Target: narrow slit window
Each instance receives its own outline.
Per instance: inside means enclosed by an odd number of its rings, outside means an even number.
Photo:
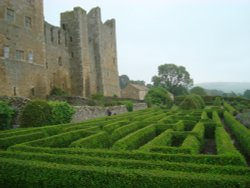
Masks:
[[[16,50],[16,60],[24,60],[24,51],[20,50]]]
[[[32,28],[32,21],[31,17],[25,16],[25,27],[28,28]]]
[[[7,10],[6,17],[8,21],[13,22],[15,17],[15,11],[11,9],[7,8]]]

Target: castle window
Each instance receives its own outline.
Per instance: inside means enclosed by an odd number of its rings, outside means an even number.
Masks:
[[[25,27],[27,28],[31,28],[32,26],[32,22],[31,17],[25,16]]]
[[[64,30],[66,30],[66,24],[62,24],[63,31]]]
[[[3,57],[6,59],[10,58],[9,57],[9,47],[5,46],[3,49]]]
[[[62,60],[61,56],[59,57],[58,58],[58,65],[61,66],[62,66]]]
[[[71,57],[73,58],[74,57],[74,53],[72,51],[71,53]]]
[[[6,16],[7,20],[11,22],[14,21],[15,14],[14,10],[7,8],[7,12]]]
[[[70,37],[70,42],[74,41],[73,40],[73,37],[71,35]]]
[[[16,87],[13,87],[13,95],[16,96]]]
[[[61,33],[62,32],[58,31],[58,44],[61,44]]]
[[[33,88],[31,88],[31,92],[32,96],[35,96],[35,89]]]
[[[48,69],[48,62],[46,60],[46,69]]]
[[[20,50],[16,50],[16,60],[24,60],[24,51]]]
[[[28,62],[31,63],[33,62],[33,54],[30,50],[30,52],[28,52]]]
[[[116,62],[115,58],[113,58],[113,59],[113,63],[115,66]]]
[[[51,28],[50,31],[51,38],[51,42],[55,41],[54,40],[53,33],[53,28]]]

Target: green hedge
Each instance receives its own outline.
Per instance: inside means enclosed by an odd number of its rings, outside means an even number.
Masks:
[[[95,133],[95,131],[99,130],[99,128],[97,127],[94,127],[90,128],[82,129],[64,133],[59,134],[45,138],[43,138],[29,142],[25,143],[28,145],[34,146],[49,147],[66,147],[70,145],[71,143],[72,142],[80,138],[88,136]]]
[[[5,149],[9,147],[10,146],[21,143],[30,141],[45,137],[48,135],[44,132],[40,131],[37,132],[24,134],[22,135],[12,136],[10,137],[0,138],[0,149]]]
[[[141,147],[140,146],[140,150],[149,151],[152,147],[161,146],[170,146],[172,142],[173,130],[174,129],[168,129],[161,134],[150,141]]]
[[[134,122],[129,124],[116,129],[112,132],[111,137],[112,142],[114,142],[123,137],[143,127],[147,125],[141,122]]]
[[[11,128],[11,126],[12,116],[13,116],[15,112],[14,109],[9,106],[6,102],[2,101],[0,101],[0,130],[6,130]]]
[[[138,130],[137,131],[130,134],[114,143],[112,147],[112,149],[119,150],[130,150],[139,148],[142,145],[156,136],[156,126],[153,124]]]
[[[196,135],[199,140],[199,141],[203,141],[204,140],[205,128],[204,124],[201,122],[200,122],[196,124],[192,130],[192,133]]]
[[[110,136],[107,132],[103,131],[97,133],[81,139],[75,141],[70,144],[70,147],[75,147],[92,148],[109,148],[111,144]]]
[[[223,103],[223,104],[226,111],[230,112],[231,114],[235,114],[236,113],[236,109],[228,103],[226,102]]]
[[[250,181],[248,176],[220,175],[184,172],[164,171],[160,170],[126,169],[111,167],[80,166],[74,165],[68,165],[35,161],[18,160],[16,159],[1,158],[0,163],[0,173],[2,174],[0,182],[1,187],[18,187],[22,184],[22,187],[46,187],[164,187],[167,185],[170,187],[234,187],[249,187]]]
[[[71,107],[68,103],[59,101],[49,101],[48,103],[51,107],[51,115],[50,124],[56,124],[69,123],[71,121],[72,117],[75,112],[75,111],[72,106]]]
[[[185,130],[185,126],[183,121],[181,120],[179,120],[175,125],[173,128],[175,131],[184,131]]]
[[[215,132],[216,140],[216,144],[217,154],[224,155],[229,155],[233,157],[237,157],[243,161],[241,162],[246,162],[244,158],[234,146],[231,141],[231,140],[229,136],[223,127],[217,127]]]
[[[186,139],[184,141],[181,146],[181,149],[188,149],[191,153],[192,154],[199,154],[201,149],[203,146],[203,142],[196,137],[197,136],[192,135],[188,135]]]
[[[118,121],[110,123],[111,124],[106,124],[103,128],[103,130],[107,131],[109,133],[113,132],[115,129],[127,124],[129,124],[130,121],[126,120],[120,120],[122,121]]]
[[[225,155],[199,155],[177,154],[170,154],[152,153],[140,151],[126,151],[122,150],[118,151],[112,150],[94,149],[74,148],[47,148],[35,147],[23,145],[10,146],[9,150],[16,151],[38,152],[56,154],[71,154],[83,156],[101,157],[106,158],[118,158],[123,159],[146,160],[155,160],[175,162],[188,163],[202,164],[221,165],[229,165],[246,166],[246,164],[241,161],[237,158],[233,158],[229,156]]]
[[[162,153],[169,154],[190,154],[191,152],[189,148],[174,147],[166,146],[151,146],[153,147],[149,148],[149,151],[152,152]]]
[[[229,112],[225,111],[224,114],[224,119],[227,126],[229,126],[232,132],[235,136],[240,145],[240,146],[245,154],[249,157],[250,157],[250,133],[249,129],[248,129],[234,118]]]
[[[212,113],[212,117],[213,121],[218,125],[216,126],[223,127],[221,120],[217,112],[218,111],[213,111]]]
[[[74,155],[66,154],[68,155],[40,153],[24,152],[0,151],[0,157],[5,158],[12,158],[24,160],[34,160],[54,163],[65,164],[88,166],[100,166],[117,167],[121,167],[125,169],[156,169],[176,171],[187,172],[210,173],[218,174],[239,175],[250,175],[250,169],[247,167],[242,167],[210,165],[185,163],[179,163],[162,161],[144,160],[136,160],[111,158],[107,158],[88,156]]]

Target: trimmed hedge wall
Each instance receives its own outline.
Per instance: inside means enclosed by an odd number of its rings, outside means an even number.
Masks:
[[[232,132],[235,136],[239,143],[241,148],[242,148],[243,152],[246,153],[247,156],[250,157],[250,130],[248,129],[234,118],[229,112],[225,111],[224,114],[224,119],[227,126],[229,126]]]
[[[83,138],[71,143],[70,146],[71,147],[75,147],[92,148],[109,148],[111,144],[110,136],[107,132],[103,131],[97,133],[84,138]]]
[[[156,133],[156,126],[153,124],[138,130],[137,131],[130,134],[114,143],[112,147],[112,149],[119,150],[130,150],[139,148],[142,145],[148,141],[155,137]]]
[[[103,167],[68,165],[43,162],[1,158],[0,163],[0,171],[2,175],[0,182],[1,187],[17,187],[21,185],[24,187],[40,187],[41,185],[44,187],[146,187],[144,186],[153,187],[163,187],[167,185],[171,187],[239,187],[237,186],[245,187],[249,186],[250,182],[249,177],[245,176],[223,175],[178,172],[170,171],[153,170],[133,169],[126,169],[110,167],[109,168]]]

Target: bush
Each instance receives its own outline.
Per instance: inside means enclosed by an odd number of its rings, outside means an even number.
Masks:
[[[50,124],[59,124],[68,123],[70,122],[75,111],[74,111],[73,107],[69,105],[69,104],[65,102],[55,101],[51,101],[48,103],[52,109],[51,114]]]
[[[45,125],[49,125],[52,118],[52,109],[50,105],[45,101],[41,100],[35,100],[26,104],[26,105],[21,113],[20,120],[20,126],[23,127],[37,127]]]
[[[64,90],[60,88],[55,87],[51,90],[50,95],[53,96],[67,96],[67,94]]]
[[[187,110],[194,109],[203,109],[205,106],[205,104],[202,98],[198,95],[195,95],[194,94],[186,96],[184,100],[183,101],[182,103],[181,101],[180,108]]]
[[[166,106],[171,107],[173,105],[173,101],[170,96],[170,95],[167,90],[161,87],[155,87],[151,89],[150,89],[146,95],[145,98],[145,100],[149,107],[151,107],[153,105],[158,105],[156,106],[163,105],[168,105]]]
[[[128,112],[132,112],[133,110],[133,103],[130,101],[124,101],[120,103],[123,104],[126,106]]]
[[[14,113],[15,112],[13,108],[9,107],[7,103],[2,101],[0,101],[0,130],[4,130],[12,128],[11,127],[11,125],[12,117]]]

